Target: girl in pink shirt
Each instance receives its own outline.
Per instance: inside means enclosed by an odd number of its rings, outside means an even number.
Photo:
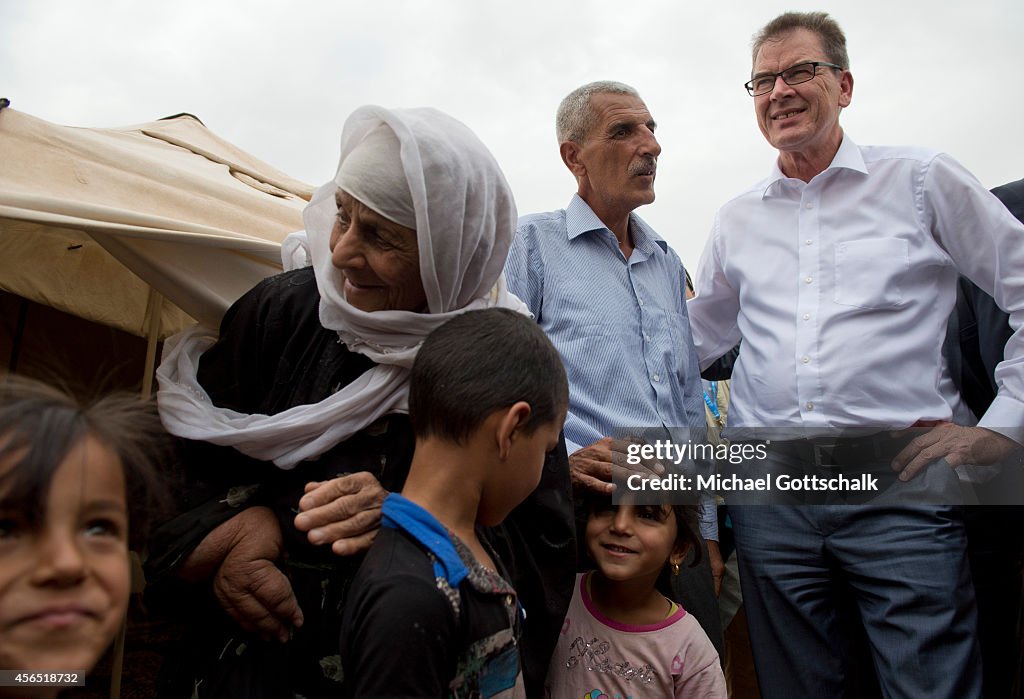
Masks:
[[[597,569],[578,576],[576,587],[549,669],[546,685],[548,697],[599,699],[640,699],[646,697],[695,697],[715,699],[727,697],[725,681],[717,653],[697,621],[678,605],[661,594],[655,585],[661,575],[678,575],[687,550],[697,544],[693,507],[677,505],[612,505],[609,498],[591,500],[585,533],[586,549]]]

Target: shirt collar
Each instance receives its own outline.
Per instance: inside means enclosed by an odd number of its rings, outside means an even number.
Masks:
[[[398,494],[392,493],[385,498],[382,509],[382,526],[404,530],[413,538],[430,551],[435,556],[434,571],[436,577],[446,579],[452,587],[457,587],[468,574],[468,570],[444,526],[426,510]]]
[[[835,156],[826,171],[836,169],[846,169],[855,171],[867,175],[868,171],[861,150],[853,140],[844,131],[843,138]],[[764,182],[764,190],[761,198],[767,197],[775,184],[781,181],[789,179],[780,169],[778,158],[773,163],[769,177]]]
[[[566,209],[566,228],[567,236],[570,241],[586,233],[602,230],[609,230],[588,205],[578,194],[574,194]],[[654,244],[660,247],[662,253],[667,252],[668,244],[645,222],[634,211],[630,216],[630,226],[633,237],[634,248],[648,254],[652,253]]]

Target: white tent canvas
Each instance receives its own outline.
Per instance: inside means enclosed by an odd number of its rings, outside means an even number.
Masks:
[[[231,302],[260,279],[280,270],[280,242],[290,232],[301,228],[301,210],[313,189],[277,171],[213,134],[196,117],[185,115],[129,127],[104,129],[57,126],[8,108],[0,112],[0,288],[145,337],[145,294],[124,292],[151,286],[195,319],[215,324]],[[172,310],[160,336],[176,332],[187,321]]]
[[[55,125],[7,107],[0,110],[0,290],[154,341],[168,336],[197,320],[215,328],[228,305],[262,278],[280,271],[280,243],[287,234],[302,227],[301,212],[313,188],[281,173],[214,134],[190,114],[123,128],[78,128]]]

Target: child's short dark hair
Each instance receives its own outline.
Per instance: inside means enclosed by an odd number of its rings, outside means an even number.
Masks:
[[[430,334],[419,349],[412,371],[409,402],[411,420],[416,438],[437,437],[461,444],[496,410],[524,401],[530,405],[531,413],[523,428],[529,434],[543,424],[556,419],[568,404],[568,386],[565,370],[559,354],[539,326],[527,316],[507,309],[498,308],[465,312],[445,323]]]
[[[157,476],[157,466],[168,453],[169,443],[152,401],[142,401],[136,394],[114,393],[97,399],[81,400],[42,382],[15,375],[0,375],[0,461],[13,458],[17,460],[0,473],[0,505],[17,508],[34,524],[44,511],[50,484],[54,474],[69,452],[87,436],[92,436],[118,456],[123,467],[126,486],[126,503],[129,509],[130,543],[136,550],[145,541],[149,523],[168,497]]]

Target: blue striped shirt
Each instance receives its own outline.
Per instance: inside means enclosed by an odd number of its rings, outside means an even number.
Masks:
[[[529,307],[562,356],[570,383],[570,407],[564,430],[569,454],[606,436],[621,437],[642,430],[647,439],[671,439],[678,443],[706,435],[705,413],[698,364],[691,337],[685,301],[684,267],[675,252],[635,213],[629,217],[634,249],[627,261],[620,249],[616,237],[577,194],[564,210],[522,216],[505,268],[508,285]],[[702,533],[707,537],[708,528],[702,521]]]

